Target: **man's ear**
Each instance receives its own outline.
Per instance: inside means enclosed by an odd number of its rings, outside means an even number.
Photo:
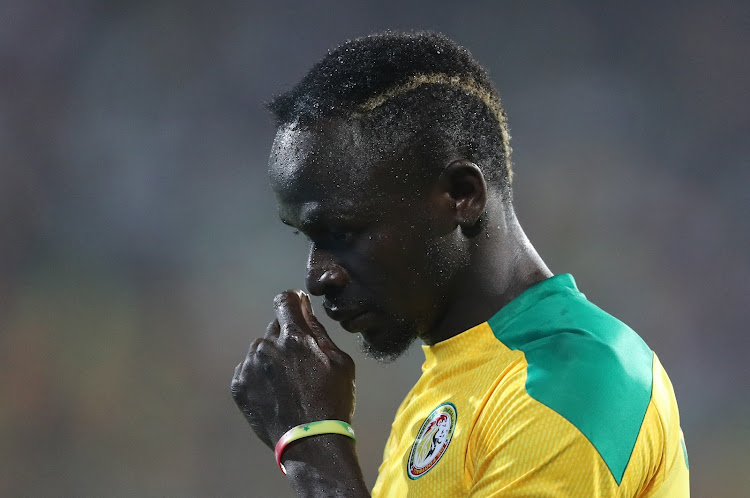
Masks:
[[[461,159],[451,162],[442,172],[439,180],[442,190],[448,194],[455,203],[455,214],[456,220],[465,235],[470,236],[476,235],[481,227],[482,216],[485,212],[487,200],[487,185],[483,173],[477,165],[467,160]]]

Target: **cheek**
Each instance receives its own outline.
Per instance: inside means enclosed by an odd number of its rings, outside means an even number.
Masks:
[[[431,277],[434,283],[442,288],[448,287],[453,279],[462,269],[467,267],[469,263],[469,256],[467,252],[463,250],[456,231],[441,237],[429,240],[425,248],[426,256],[429,266],[427,270]]]
[[[449,283],[455,273],[455,268],[462,265],[460,254],[453,249],[450,239],[451,235],[433,238],[429,234],[412,229],[403,231],[382,233],[368,241],[370,245],[369,250],[365,252],[368,264],[373,270],[372,276],[378,287],[388,294],[387,298],[398,301],[399,308],[405,306],[423,308],[433,305],[436,298],[444,293],[444,289]]]
[[[352,252],[353,258],[349,259],[349,270],[355,283],[362,287],[364,291],[380,302],[384,302],[390,299],[394,294],[398,295],[408,291],[403,288],[412,287],[419,279],[419,275],[425,272],[419,267],[420,259],[424,259],[424,247],[415,247],[415,243],[396,230],[382,231],[363,234],[357,243],[356,250]]]
[[[373,246],[370,255],[370,260],[385,271],[390,279],[420,279],[423,273],[427,255],[427,248],[422,237],[413,236],[407,231],[381,233],[373,242]]]

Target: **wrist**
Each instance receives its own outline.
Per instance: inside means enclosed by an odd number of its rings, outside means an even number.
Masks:
[[[281,460],[294,487],[300,496],[370,496],[363,478],[357,457],[353,439],[339,434],[320,434],[291,442],[284,451]]]

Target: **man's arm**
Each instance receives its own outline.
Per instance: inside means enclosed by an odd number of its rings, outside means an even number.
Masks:
[[[351,357],[337,347],[314,315],[309,298],[302,292],[286,291],[275,298],[274,305],[277,318],[268,326],[265,336],[253,342],[244,361],[236,367],[231,386],[232,396],[255,433],[269,448],[273,448],[284,433],[294,426],[321,420],[340,420],[350,424],[354,409],[355,390],[354,386],[355,368]],[[369,496],[360,468],[352,439],[338,434],[325,434],[301,439],[289,444],[282,454],[282,461],[292,484],[299,496]]]

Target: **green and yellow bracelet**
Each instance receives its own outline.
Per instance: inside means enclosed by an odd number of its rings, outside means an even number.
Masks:
[[[356,443],[356,437],[352,428],[348,423],[337,420],[323,420],[296,426],[287,431],[278,441],[275,447],[275,458],[282,472],[286,475],[286,471],[281,461],[281,455],[288,444],[292,442],[306,437],[323,434],[340,434],[352,438]]]

